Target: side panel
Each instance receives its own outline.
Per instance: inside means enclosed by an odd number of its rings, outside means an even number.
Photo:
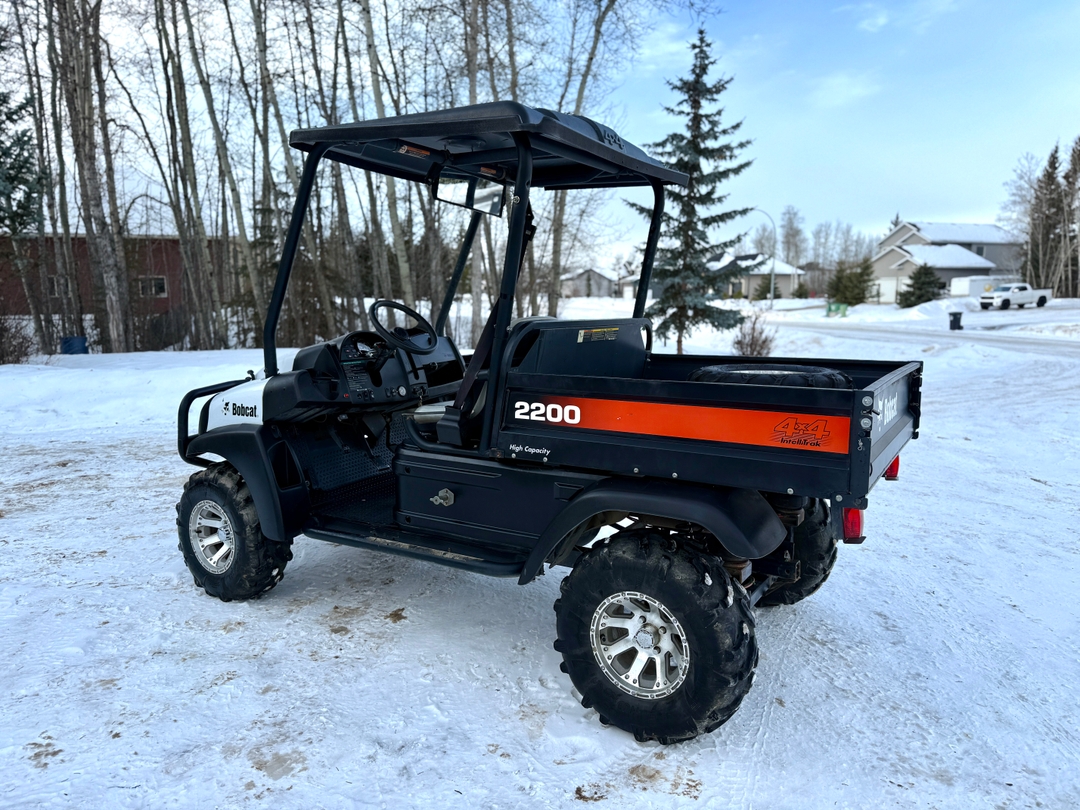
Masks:
[[[212,429],[227,425],[240,424],[262,424],[264,420],[263,391],[267,383],[266,379],[245,382],[216,395],[209,403],[207,411],[207,429]]]
[[[484,459],[434,454],[403,448],[397,455],[393,466],[398,480],[398,503],[395,516],[399,526],[509,548],[531,550],[544,529],[576,494],[600,480],[602,476],[562,470],[518,466]],[[443,491],[451,495],[440,498]]]
[[[511,373],[502,406],[501,428],[495,440],[503,458],[532,460],[626,476],[643,476],[730,487],[825,497],[850,492],[854,394],[851,390],[811,389],[722,384],[667,380],[640,380]]]
[[[509,397],[508,427],[528,427],[538,423],[565,429],[666,437],[766,447],[795,448],[818,452],[843,454],[848,451],[850,417],[795,412],[587,397],[554,396],[512,392]]]

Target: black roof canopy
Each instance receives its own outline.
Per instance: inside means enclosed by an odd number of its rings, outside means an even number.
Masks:
[[[532,186],[553,189],[620,187],[649,185],[653,183],[686,185],[688,177],[652,158],[607,127],[584,117],[531,108],[514,102],[496,102],[444,110],[291,132],[290,145],[307,153],[321,146],[328,147],[324,157],[350,165],[416,182],[429,182],[441,172],[454,175],[494,177],[501,180],[515,180],[518,156],[513,133],[528,133],[533,155]]]

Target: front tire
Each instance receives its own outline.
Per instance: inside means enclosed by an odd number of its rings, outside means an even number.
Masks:
[[[1004,299],[1000,305],[1000,310],[1005,310],[1009,309],[1011,303],[1009,299]]]
[[[987,303],[980,303],[980,306],[982,310],[988,310],[991,308],[991,304]]]
[[[733,716],[752,683],[758,656],[752,609],[746,590],[731,580],[720,559],[688,549],[677,535],[651,529],[623,531],[585,553],[561,584],[561,598],[555,602],[558,636],[555,647],[564,656],[562,667],[580,693],[583,707],[597,709],[601,722],[632,732],[637,740],[671,744],[713,731]]]
[[[286,563],[293,558],[289,544],[274,542],[262,534],[250,490],[237,471],[227,463],[217,463],[190,476],[177,508],[177,524],[180,549],[197,586],[223,601],[251,599],[273,588],[283,577]]]

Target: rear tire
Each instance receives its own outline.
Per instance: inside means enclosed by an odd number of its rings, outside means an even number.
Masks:
[[[785,582],[773,587],[759,600],[758,605],[767,607],[794,604],[808,597],[820,589],[830,575],[837,558],[837,540],[831,534],[828,508],[823,500],[816,500],[808,510],[805,520],[796,528],[794,542],[794,559],[800,562],[800,579],[794,582]]]
[[[273,541],[263,535],[249,488],[232,465],[222,461],[190,476],[177,509],[179,547],[196,584],[208,594],[224,601],[251,599],[273,588],[283,577],[287,562],[292,559],[290,544]]]
[[[731,580],[720,559],[680,546],[678,536],[647,528],[620,532],[584,554],[561,584],[561,598],[555,602],[558,636],[555,649],[563,654],[563,667],[582,696],[582,706],[597,709],[601,721],[634,734],[636,740],[671,744],[713,731],[733,715],[751,686],[758,656],[753,614],[747,591]]]
[[[691,381],[816,388],[850,389],[854,387],[851,379],[845,374],[836,370],[822,367],[798,365],[754,363],[706,366],[698,369],[691,373],[688,379]]]
[[[1025,304],[1019,304],[1017,305],[1018,309],[1022,309],[1027,305]]]
[[[1046,296],[1040,296],[1037,301],[1036,306],[1040,308],[1045,306],[1047,302]]]

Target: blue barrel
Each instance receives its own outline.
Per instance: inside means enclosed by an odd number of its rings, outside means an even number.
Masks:
[[[82,336],[67,336],[61,337],[60,346],[60,354],[67,355],[88,354],[87,338]]]

